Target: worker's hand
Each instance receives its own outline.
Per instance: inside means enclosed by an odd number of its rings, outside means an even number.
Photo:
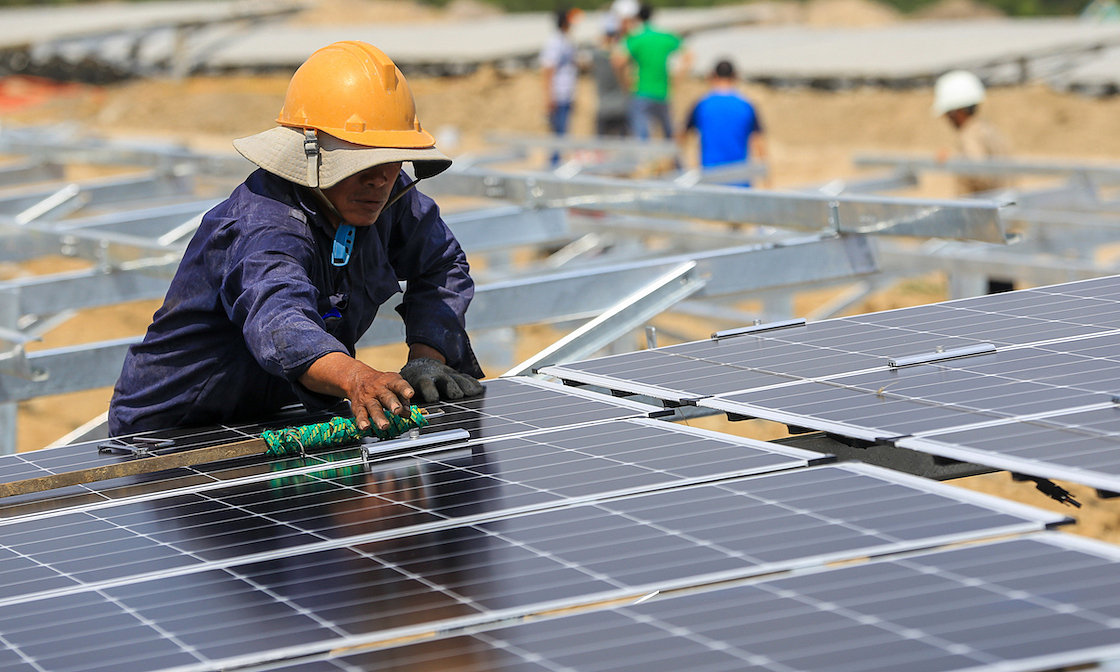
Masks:
[[[430,403],[442,400],[456,400],[464,397],[475,396],[483,392],[483,385],[472,376],[458,372],[454,369],[430,357],[419,357],[409,361],[401,370],[400,374],[416,391],[418,399],[425,403]]]
[[[367,367],[366,371],[354,376],[349,386],[346,397],[350,402],[358,429],[365,430],[372,423],[382,430],[390,429],[385,413],[390,413],[403,417],[410,416],[410,403],[415,389],[397,373],[380,371]]]
[[[379,371],[343,353],[334,352],[318,358],[298,381],[312,391],[348,399],[355,418],[355,424],[361,430],[369,429],[371,423],[384,431],[390,427],[385,413],[391,413],[404,417],[410,415],[410,401],[414,394],[414,388],[397,373]]]

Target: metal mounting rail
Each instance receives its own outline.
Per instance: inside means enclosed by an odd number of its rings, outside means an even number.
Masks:
[[[1103,183],[1120,183],[1120,166],[1097,165],[1060,162],[1024,161],[1009,159],[993,159],[982,161],[951,158],[944,161],[938,161],[930,157],[916,156],[864,155],[858,155],[852,160],[857,167],[889,167],[913,172],[924,171],[941,171],[964,175],[987,176],[1037,175],[1062,176],[1081,175]]]
[[[766,288],[832,281],[874,272],[877,268],[868,242],[862,237],[832,237],[753,246],[548,274],[479,285],[471,309],[470,328],[483,329],[596,317],[628,296],[657,285],[657,280],[689,263],[688,276],[680,287],[681,295],[718,296]],[[0,374],[0,404],[42,396],[110,386],[118,379],[127,348],[142,337],[135,337],[38,351],[27,354],[28,365],[48,373],[50,377],[36,382]],[[90,303],[108,301],[114,292],[122,299],[144,293],[144,271],[129,274],[122,272],[86,276]],[[402,342],[404,326],[390,309],[400,302],[399,294],[384,307],[357,347],[368,347]],[[10,302],[27,309],[32,295],[48,301],[42,293],[47,281],[27,281],[7,286],[11,301],[0,301],[0,309]],[[671,282],[663,281],[665,293],[650,291],[649,302],[680,300]],[[61,274],[48,282],[65,282]],[[618,320],[625,322],[628,315],[620,315]],[[62,302],[51,309],[62,309]]]
[[[918,199],[868,195],[836,195],[793,193],[704,185],[685,187],[667,181],[643,181],[581,176],[561,178],[549,173],[520,174],[475,168],[461,170],[451,170],[425,181],[425,192],[434,195],[458,195],[497,198],[532,207],[563,207],[681,217],[736,223],[759,224],[819,232],[823,230],[838,233],[871,233],[882,235],[948,238],[998,243],[1007,242],[998,202]]]

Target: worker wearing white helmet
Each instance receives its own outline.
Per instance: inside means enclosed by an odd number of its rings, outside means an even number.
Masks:
[[[400,170],[404,161],[412,164],[417,181],[438,174],[451,165],[417,119],[413,96],[401,72],[385,53],[363,42],[338,42],[314,52],[292,77],[276,127],[233,143],[239,152],[259,167],[223,202],[204,215],[143,342],[131,347],[109,408],[111,435],[166,428],[267,420],[284,406],[301,401],[308,408],[327,408],[347,398],[359,429],[388,427],[387,413],[407,416],[412,397],[428,402],[480,394],[482,376],[465,330],[464,316],[474,288],[464,253],[441,218],[436,203],[413,188],[416,182]],[[400,372],[376,370],[354,358],[357,341],[371,326],[380,307],[401,289],[401,280],[408,282],[398,311],[403,318],[409,355]]]
[[[934,100],[932,111],[935,116],[944,116],[956,130],[958,155],[966,160],[983,161],[1008,155],[1008,143],[994,127],[978,116],[978,110],[986,95],[985,88],[979,77],[969,71],[955,70],[942,75],[935,83]],[[1005,187],[1007,183],[997,178],[973,176],[960,176],[958,180],[958,188],[963,194],[988,191]],[[941,159],[947,158],[948,152],[942,152]]]

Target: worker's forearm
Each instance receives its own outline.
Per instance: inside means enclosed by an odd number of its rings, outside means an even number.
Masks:
[[[756,159],[760,161],[765,161],[768,157],[768,150],[766,141],[760,134],[756,134],[751,140],[753,152],[752,152]]]

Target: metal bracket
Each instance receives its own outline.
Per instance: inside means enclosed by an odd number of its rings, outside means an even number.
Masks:
[[[915,365],[932,363],[952,359],[985,354],[994,354],[997,350],[994,344],[988,343],[982,343],[974,345],[948,350],[938,348],[936,352],[895,358],[887,361],[891,368],[901,368]]]
[[[466,441],[470,439],[469,431],[462,429],[450,430],[421,435],[417,429],[412,429],[406,435],[393,439],[379,440],[373,437],[362,438],[361,448],[363,459],[367,462],[375,458],[391,454],[406,452],[412,452],[421,447]]]
[[[751,326],[717,332],[711,334],[711,340],[720,340],[725,338],[770,331],[786,328],[805,326],[808,322],[803,318],[794,319],[762,324],[761,322]]]
[[[49,372],[41,368],[31,366],[26,354],[24,343],[20,342],[5,352],[0,353],[0,374],[7,374],[33,382],[43,382],[49,378]]]
[[[144,437],[135,437],[130,439],[131,443],[127,443],[119,439],[112,439],[98,444],[98,454],[118,454],[129,455],[136,458],[152,457],[160,453],[153,452],[158,449],[171,447],[175,445],[174,439],[160,439]]]

